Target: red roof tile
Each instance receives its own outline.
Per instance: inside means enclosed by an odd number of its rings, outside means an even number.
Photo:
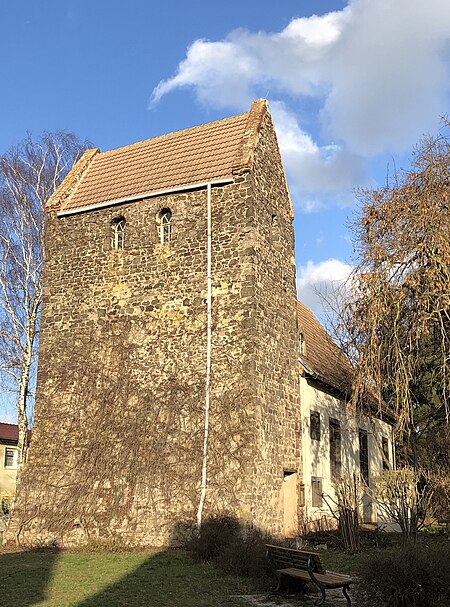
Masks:
[[[345,394],[350,394],[351,390],[353,371],[349,361],[342,351],[331,338],[309,308],[301,302],[297,302],[297,316],[299,329],[303,336],[305,347],[304,354],[300,355],[300,359],[307,373],[327,385]]]
[[[16,424],[0,423],[0,440],[14,441],[17,442],[18,440],[18,427]]]
[[[48,202],[47,210],[69,211],[160,191],[229,177],[252,167],[253,153],[262,121],[267,110],[267,101],[261,100],[253,102],[251,112],[161,136],[124,147],[101,153],[94,149],[87,151]]]

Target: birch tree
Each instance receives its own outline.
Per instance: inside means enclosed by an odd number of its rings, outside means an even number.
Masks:
[[[1,389],[13,394],[16,401],[19,431],[18,450],[18,468],[26,458],[28,428],[32,411],[33,395],[30,389],[30,383],[35,373],[34,365],[38,339],[39,315],[42,299],[42,282],[43,244],[46,222],[44,206],[46,201],[87,147],[87,142],[83,143],[72,133],[56,132],[44,134],[36,141],[29,135],[19,144],[11,148],[0,157],[0,375]]]

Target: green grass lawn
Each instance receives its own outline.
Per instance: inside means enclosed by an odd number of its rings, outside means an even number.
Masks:
[[[0,607],[22,607],[36,605],[40,607],[106,607],[123,606],[136,607],[140,606],[175,607],[241,607],[245,603],[233,596],[251,592],[251,583],[245,580],[225,575],[212,565],[193,562],[186,553],[176,550],[159,552],[101,553],[60,552],[0,553]]]

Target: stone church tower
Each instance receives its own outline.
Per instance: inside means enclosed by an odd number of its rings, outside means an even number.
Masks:
[[[119,536],[125,542],[156,545],[172,541],[178,525],[224,510],[275,534],[283,535],[297,521],[301,460],[293,213],[273,124],[265,100],[255,101],[248,113],[166,135],[107,152],[88,150],[47,204],[49,218],[45,249],[44,288],[35,425],[29,456],[19,488],[10,536],[19,533],[22,541],[55,540],[67,543],[85,541],[90,537]]]

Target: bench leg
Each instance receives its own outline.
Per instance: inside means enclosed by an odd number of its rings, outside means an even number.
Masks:
[[[319,588],[321,592],[321,598],[317,601],[313,602],[316,607],[319,607],[324,604],[325,600],[325,588],[321,586]]]
[[[275,588],[274,588],[272,592],[276,592],[275,593],[279,591],[281,587],[281,576],[279,575],[277,575],[277,584]]]
[[[351,605],[351,600],[348,594],[348,590],[351,588],[348,585],[343,587],[343,594],[345,597],[347,601],[348,606],[350,607]]]
[[[284,585],[284,576],[278,573],[276,573],[277,583],[276,587],[271,591],[274,593],[275,593],[279,592]]]

